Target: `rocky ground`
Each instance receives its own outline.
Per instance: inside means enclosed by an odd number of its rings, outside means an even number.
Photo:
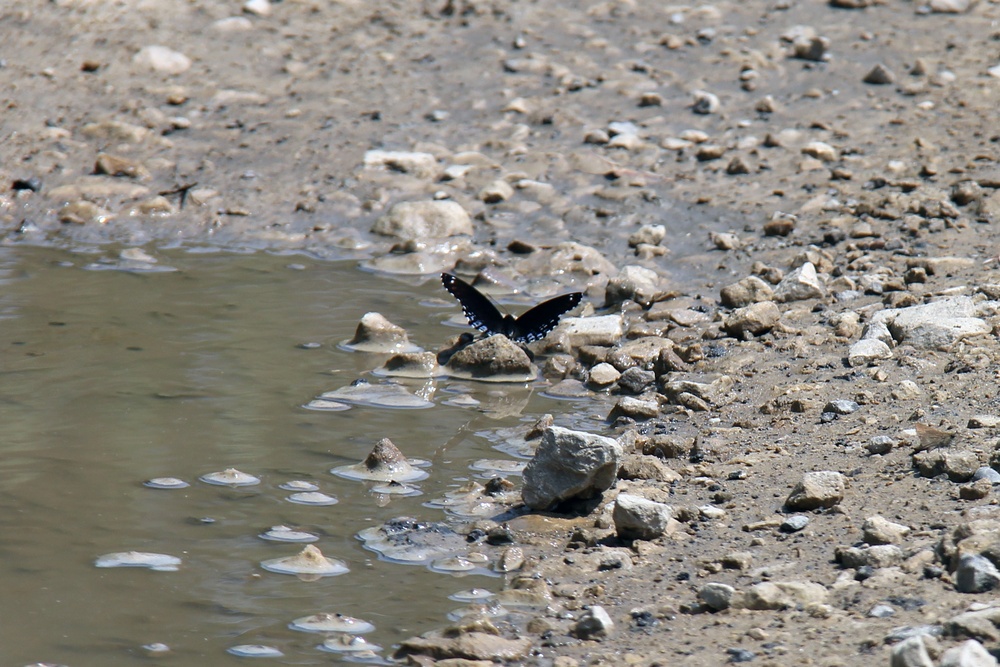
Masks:
[[[554,334],[536,351],[556,390],[607,395],[610,440],[596,442],[624,479],[590,504],[528,491],[539,508],[556,501],[561,512],[523,515],[508,525],[534,593],[552,595],[550,606],[517,625],[471,620],[454,641],[411,645],[420,656],[515,659],[540,664],[801,664],[988,665],[1000,648],[1000,614],[990,591],[1000,585],[1000,511],[996,507],[997,342],[1000,104],[999,5],[993,2],[748,1],[695,5],[625,2],[269,2],[11,1],[0,10],[4,118],[0,148],[0,218],[6,243],[100,244],[134,261],[169,244],[300,251],[326,258],[357,257],[372,269],[402,275],[451,270],[505,287],[528,285],[533,297],[579,288],[609,324]]]

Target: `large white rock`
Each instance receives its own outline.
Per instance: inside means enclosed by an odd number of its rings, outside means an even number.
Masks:
[[[906,308],[881,310],[873,315],[873,322],[884,322],[896,343],[906,343],[918,348],[929,349],[947,349],[960,340],[972,336],[989,334],[992,329],[989,323],[980,317],[980,306],[969,296],[957,296]]]
[[[470,235],[474,232],[471,219],[463,207],[455,201],[420,201],[400,202],[393,206],[388,213],[380,217],[371,229],[375,233],[410,240],[420,240],[428,238],[439,238],[460,235]]]
[[[575,498],[586,499],[595,497],[615,485],[619,466],[624,456],[623,447],[617,440],[594,434],[552,426],[546,429],[534,457],[528,463],[523,473],[522,498],[527,506],[536,510],[545,510],[561,502]]]

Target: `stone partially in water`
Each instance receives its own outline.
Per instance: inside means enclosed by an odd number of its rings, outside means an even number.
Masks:
[[[329,506],[337,504],[339,501],[335,497],[316,491],[312,492],[307,492],[295,493],[287,497],[289,502],[305,505],[318,506]]]
[[[387,438],[382,438],[374,447],[362,463],[333,468],[330,472],[341,477],[358,480],[410,482],[425,479],[429,475],[424,471],[415,469],[407,460],[400,450]]]
[[[443,369],[438,365],[436,355],[426,351],[424,352],[409,352],[396,354],[389,358],[375,373],[384,376],[412,378],[430,378],[443,374]]]
[[[287,526],[280,525],[271,527],[270,529],[259,535],[260,538],[271,541],[304,543],[309,542],[314,542],[318,540],[318,536],[308,532],[296,530]]]
[[[424,492],[418,487],[410,484],[401,483],[394,480],[386,483],[374,485],[368,490],[374,494],[406,496],[413,496],[420,495]]]
[[[169,490],[186,488],[190,486],[188,483],[180,479],[171,477],[161,477],[159,478],[153,478],[144,482],[144,486],[155,489]]]
[[[260,484],[260,479],[256,477],[242,472],[234,468],[230,468],[220,472],[209,473],[198,478],[204,482],[209,484],[227,486],[250,486]]]
[[[356,659],[364,659],[367,655],[375,659],[375,653],[383,650],[381,646],[369,643],[365,638],[357,636],[347,635],[337,635],[326,639],[322,644],[317,647],[321,650],[337,653],[349,653]]]
[[[277,573],[298,575],[335,576],[347,573],[349,570],[345,564],[338,560],[325,557],[319,549],[312,545],[307,545],[300,553],[294,556],[263,561],[260,565],[266,570]]]
[[[337,613],[321,613],[296,619],[289,624],[290,629],[308,632],[335,632],[357,634],[364,634],[375,630],[374,624],[363,620]]]
[[[422,522],[410,517],[399,517],[390,520],[379,526],[375,526],[362,530],[357,535],[366,548],[378,553],[387,560],[410,564],[423,564],[439,558],[465,552],[469,548],[465,538],[443,522]]]
[[[283,657],[284,654],[278,649],[274,647],[263,645],[239,645],[228,648],[227,653],[241,657]]]
[[[342,344],[343,348],[354,351],[389,353],[397,353],[407,351],[419,351],[417,347],[409,343],[406,330],[392,323],[378,312],[369,312],[362,317],[351,340]]]
[[[296,492],[319,491],[319,486],[315,483],[303,480],[290,480],[292,481],[285,482],[279,485],[280,489]]]
[[[468,660],[478,660],[506,662],[523,660],[527,656],[533,641],[527,637],[510,639],[488,632],[480,632],[476,631],[466,632],[448,628],[443,631],[428,633],[421,637],[412,637],[401,642],[393,657],[400,660],[410,655],[418,655],[431,656],[436,659],[461,658]]]
[[[476,341],[452,355],[446,366],[454,376],[480,380],[504,382],[525,382],[533,380],[537,375],[537,370],[532,364],[526,352],[503,335],[494,335],[487,338]]]
[[[472,624],[478,624],[484,621],[489,622],[489,619],[506,617],[511,614],[511,610],[501,604],[497,598],[490,599],[470,604],[463,608],[457,609],[447,614],[447,618],[451,621],[457,623],[466,620]]]
[[[507,510],[520,499],[518,493],[502,491],[493,493],[481,484],[473,481],[446,493],[444,498],[436,498],[424,504],[428,507],[444,509],[448,514],[465,518],[490,517],[502,513]]]
[[[345,403],[330,400],[322,398],[317,398],[302,407],[307,409],[319,411],[343,411],[348,410],[352,407]]]
[[[364,381],[357,381],[353,384],[323,394],[313,401],[305,405],[306,409],[330,410],[332,404],[342,405],[346,407],[347,404],[375,407],[407,409],[421,409],[433,407],[434,403],[412,393],[400,385],[394,384],[382,384],[374,385]]]
[[[480,602],[495,597],[494,593],[486,589],[478,588],[473,588],[460,591],[448,596],[449,599],[461,602],[471,603],[472,602]]]
[[[176,557],[165,554],[131,551],[129,552],[117,552],[103,555],[96,559],[95,566],[99,568],[138,567],[144,567],[156,571],[177,571],[182,561]]]
[[[464,555],[457,555],[439,559],[432,561],[429,567],[433,571],[451,574],[466,574],[475,571],[481,571],[489,565],[489,558],[484,554],[476,552],[472,552]]]

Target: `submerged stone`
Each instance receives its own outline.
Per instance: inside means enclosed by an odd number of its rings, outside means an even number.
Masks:
[[[371,384],[365,381],[357,381],[349,385],[323,394],[304,406],[308,409],[326,410],[335,409],[345,409],[349,405],[357,405],[375,407],[405,409],[421,409],[433,407],[434,403],[412,393],[402,386],[395,384]]]
[[[305,531],[296,530],[287,526],[281,525],[273,527],[258,536],[261,538],[269,541],[292,542],[297,542],[301,543],[310,542],[314,542],[318,540],[318,536]]]
[[[131,551],[127,552],[117,552],[103,555],[96,559],[95,566],[99,568],[138,567],[144,567],[156,571],[177,571],[182,561],[176,557],[164,554],[145,552]]]
[[[356,535],[363,542],[365,547],[380,554],[385,559],[402,563],[423,564],[437,559],[467,551],[468,545],[464,537],[443,522],[422,522],[410,517],[400,517],[389,520],[380,526],[374,526],[361,531]]]

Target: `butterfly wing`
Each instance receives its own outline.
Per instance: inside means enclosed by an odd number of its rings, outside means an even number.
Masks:
[[[552,298],[528,310],[516,319],[514,337],[515,341],[521,343],[531,343],[542,339],[555,328],[563,314],[580,304],[583,295],[579,291]]]
[[[471,285],[451,274],[442,273],[441,278],[443,286],[458,300],[470,325],[479,331],[490,335],[503,332],[504,317],[488,298]]]

